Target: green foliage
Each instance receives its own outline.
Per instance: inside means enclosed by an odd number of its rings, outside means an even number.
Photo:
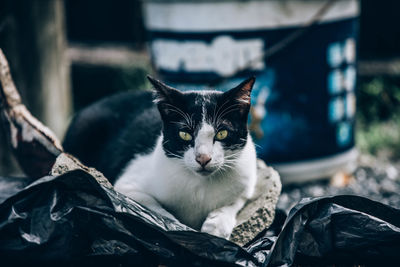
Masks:
[[[392,118],[396,114],[400,114],[400,90],[399,81],[394,78],[386,77],[377,77],[370,80],[362,81],[361,79],[358,95],[358,110],[359,118],[366,124],[377,121],[388,120]]]
[[[361,80],[358,93],[358,113],[357,117],[358,121],[356,136],[357,147],[364,153],[377,154],[384,152],[395,158],[400,158],[400,92],[399,79],[394,77],[377,77],[367,80]]]
[[[382,152],[386,152],[390,156],[394,158],[400,158],[400,116],[397,115],[390,120],[381,122],[377,121],[368,124],[360,123],[358,124],[356,134],[356,140],[357,146],[362,153],[367,153],[376,155]]]

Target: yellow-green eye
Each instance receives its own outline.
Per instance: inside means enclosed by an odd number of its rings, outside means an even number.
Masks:
[[[180,138],[186,141],[188,141],[192,140],[192,137],[189,133],[181,131],[179,133]]]
[[[218,132],[215,137],[217,140],[222,140],[226,138],[228,134],[228,131],[226,130],[222,130]]]

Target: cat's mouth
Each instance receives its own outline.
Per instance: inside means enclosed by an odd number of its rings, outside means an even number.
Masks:
[[[210,175],[210,174],[214,172],[214,170],[210,170],[203,168],[200,169],[196,171],[196,172],[201,175],[204,176]]]

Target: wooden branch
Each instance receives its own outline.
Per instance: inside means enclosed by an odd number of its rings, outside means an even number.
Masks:
[[[3,51],[0,48],[0,113],[3,124],[12,149],[19,163],[26,174],[32,177],[40,177],[48,175],[57,157],[63,150],[60,142],[52,131],[46,127],[31,114],[21,102],[21,98],[12,79],[9,66]]]

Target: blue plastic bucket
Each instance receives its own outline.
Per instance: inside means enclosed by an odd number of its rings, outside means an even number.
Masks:
[[[164,81],[182,90],[203,89],[215,82],[218,89],[227,90],[249,76],[255,75],[257,79],[252,95],[253,103],[251,112],[250,127],[253,138],[258,145],[257,150],[259,158],[278,169],[284,182],[297,182],[332,175],[339,170],[350,171],[354,168],[357,153],[354,147],[354,136],[356,72],[356,49],[359,6],[357,0],[341,1],[333,1],[327,9],[327,1],[270,1],[144,1],[145,24],[149,35],[149,42],[153,66]],[[264,52],[294,35],[299,35],[270,57],[263,58]],[[318,22],[301,32],[305,24],[308,24],[323,10]]]

